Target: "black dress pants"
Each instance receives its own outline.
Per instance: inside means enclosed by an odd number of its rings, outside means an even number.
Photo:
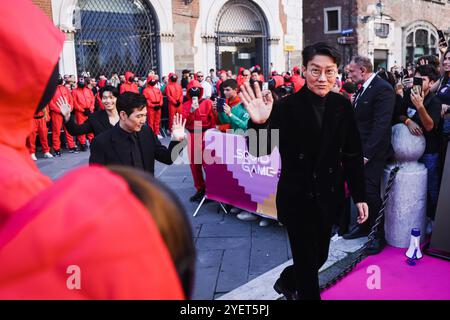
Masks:
[[[320,267],[327,261],[330,242],[331,226],[329,219],[324,218],[318,207],[314,208],[309,207],[308,213],[303,212],[298,215],[291,215],[284,223],[288,233],[294,264],[284,269],[280,276],[283,286],[292,291],[297,289],[300,299],[305,300],[320,300],[320,294],[318,272]]]

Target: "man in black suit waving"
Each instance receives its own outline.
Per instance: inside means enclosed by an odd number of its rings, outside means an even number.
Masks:
[[[182,121],[181,115],[174,115],[174,123],[172,131],[172,140],[168,148],[161,144],[155,134],[150,127],[146,126],[146,110],[147,102],[145,97],[140,94],[129,92],[124,92],[117,100],[117,109],[120,118],[118,123],[112,128],[95,137],[91,146],[90,164],[98,164],[107,165],[116,164],[134,167],[148,172],[154,175],[154,164],[155,160],[171,165],[178,155],[178,152],[172,152],[177,145],[185,138],[184,128],[186,120]]]
[[[357,125],[360,133],[363,151],[365,170],[366,191],[367,201],[371,213],[367,224],[356,226],[349,234],[344,235],[344,239],[352,239],[367,235],[374,224],[381,206],[382,202],[380,194],[381,180],[387,159],[392,155],[391,138],[391,123],[395,105],[395,94],[391,85],[373,72],[373,66],[371,60],[365,57],[355,56],[350,63],[348,67],[349,77],[351,81],[361,86],[355,96],[353,103]],[[384,222],[382,221],[379,226],[375,239],[368,249],[367,254],[376,254],[382,251],[385,244],[384,233]]]
[[[240,97],[250,116],[249,129],[268,130],[271,138],[279,134],[279,150],[281,157],[281,173],[277,188],[276,202],[278,219],[285,225],[288,233],[294,264],[283,271],[274,286],[275,291],[283,294],[289,299],[320,299],[318,272],[327,259],[330,244],[331,226],[336,214],[336,209],[344,199],[344,185],[343,176],[347,177],[353,197],[359,212],[358,223],[366,222],[369,213],[365,201],[363,157],[359,135],[350,102],[341,95],[330,92],[335,83],[340,57],[336,49],[324,43],[318,43],[303,49],[303,72],[306,78],[306,85],[297,93],[274,102],[270,91],[262,91],[256,81],[253,89],[248,82],[241,86]],[[249,149],[252,153],[255,146],[249,145]],[[260,156],[264,152],[260,149]]]

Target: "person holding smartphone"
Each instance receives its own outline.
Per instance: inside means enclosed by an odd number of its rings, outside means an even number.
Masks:
[[[239,98],[237,95],[238,84],[236,80],[232,79],[227,79],[223,84],[224,92],[226,99],[227,97],[225,104],[223,104],[223,110],[219,110],[217,107],[218,112],[218,116],[220,123],[225,124],[230,124],[232,130],[237,130],[239,129],[244,131],[247,130],[247,126],[249,118],[250,118],[248,113],[244,106],[240,102]]]
[[[440,176],[439,163],[439,154],[441,137],[438,129],[441,116],[441,101],[429,90],[437,79],[438,75],[436,69],[431,65],[421,65],[416,68],[415,79],[419,78],[423,81],[421,86],[416,83],[411,90],[410,96],[411,104],[404,99],[403,111],[399,120],[405,124],[413,135],[419,136],[423,135],[426,142],[425,152],[419,161],[423,163],[428,170],[427,215],[430,220],[434,220],[439,191]],[[431,232],[432,221],[426,231]]]
[[[187,100],[183,105],[182,113],[185,120],[186,118],[186,128],[189,132],[188,146],[188,150],[190,161],[190,167],[196,190],[196,192],[190,199],[191,202],[198,202],[204,197],[206,186],[203,174],[203,169],[204,132],[209,129],[215,128],[216,124],[213,109],[212,101],[203,97],[204,93],[204,89],[198,80],[193,80],[188,83],[186,96]],[[200,123],[201,127],[197,127]]]

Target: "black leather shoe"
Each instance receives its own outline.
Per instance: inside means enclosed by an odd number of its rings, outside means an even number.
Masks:
[[[366,248],[366,254],[369,255],[374,255],[378,254],[383,250],[386,245],[386,241],[383,239],[374,239],[370,245]]]
[[[199,190],[195,195],[190,198],[190,202],[197,202],[201,201],[205,194],[205,191],[203,190]]]
[[[355,239],[367,236],[369,232],[362,230],[363,229],[359,226],[354,227],[349,233],[343,235],[343,238],[347,240]]]
[[[59,151],[55,151],[54,156],[55,157],[61,157],[61,152],[58,150]]]
[[[87,151],[87,145],[86,144],[82,144],[80,147],[80,150],[83,152]]]
[[[300,300],[299,296],[298,291],[295,290],[293,291],[285,287],[281,280],[281,278],[279,278],[275,283],[273,287],[276,292],[285,296],[286,300]]]

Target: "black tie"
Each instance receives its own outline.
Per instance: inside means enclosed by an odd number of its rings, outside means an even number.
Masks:
[[[139,145],[138,138],[136,133],[134,133],[129,135],[131,143],[130,145],[133,167],[141,169],[144,169],[141,152]]]
[[[354,103],[353,101],[353,106],[356,107],[357,101],[364,90],[364,88],[362,85],[355,94]]]

